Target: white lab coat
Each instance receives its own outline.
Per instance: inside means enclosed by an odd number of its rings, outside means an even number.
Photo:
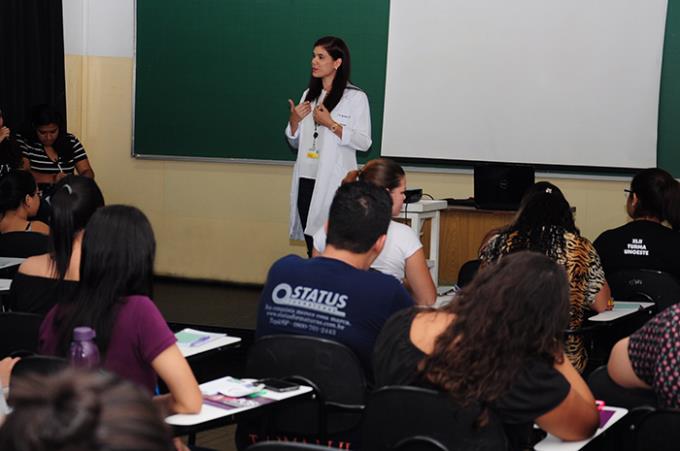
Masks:
[[[356,151],[367,151],[371,145],[371,128],[369,104],[365,92],[349,86],[344,92],[342,98],[331,112],[332,119],[343,127],[342,140],[322,125],[317,128],[319,134],[323,133],[322,146],[319,150],[319,164],[306,227],[304,233],[311,236],[322,227],[327,219],[333,197],[342,180],[350,170],[357,169]],[[304,238],[297,206],[300,161],[305,158],[307,149],[299,149],[301,135],[314,133],[313,113],[309,113],[300,123],[295,135],[291,134],[290,124],[286,126],[285,134],[291,146],[298,149],[297,159],[294,167],[290,200],[290,225],[289,234],[292,239],[302,240]],[[307,91],[302,94],[301,101],[304,101]]]

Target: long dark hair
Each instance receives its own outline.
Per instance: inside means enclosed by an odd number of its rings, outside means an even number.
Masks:
[[[63,116],[57,109],[50,105],[46,104],[35,105],[31,110],[30,119],[31,124],[29,136],[34,142],[40,142],[37,133],[37,127],[44,126],[51,124],[56,124],[59,130],[58,135],[53,146],[58,155],[64,160],[69,160],[73,158],[73,147],[69,143],[67,137],[66,125]]]
[[[523,196],[518,212],[512,224],[501,231],[512,236],[506,253],[522,250],[529,250],[539,252],[547,255],[554,259],[558,258],[557,253],[564,248],[564,233],[569,232],[579,235],[579,231],[575,224],[570,205],[561,191],[556,185],[545,181],[535,183]]]
[[[669,173],[662,169],[658,168],[650,168],[641,171],[635,175],[631,183],[631,190],[637,197],[637,203],[631,215],[633,219],[644,217],[652,217],[662,221],[667,221],[675,231],[680,230],[680,184]]]
[[[23,375],[12,381],[11,400],[14,409],[0,429],[0,449],[7,451],[120,451],[126,450],[167,451],[174,450],[169,429],[149,396],[132,383],[107,372],[86,372],[68,369],[55,374],[45,375],[34,373]]]
[[[359,170],[353,170],[348,173],[341,183],[349,183],[357,181],[371,183],[379,187],[392,190],[398,187],[405,175],[403,168],[397,163],[390,159],[384,158],[378,158],[368,162]]]
[[[437,337],[433,352],[420,362],[419,369],[425,379],[449,393],[457,401],[466,406],[479,401],[484,408],[505,394],[530,359],[539,358],[551,365],[561,358],[562,334],[568,323],[569,305],[569,285],[565,269],[543,254],[525,251],[503,257],[498,263],[482,269],[469,285],[443,310],[456,316],[449,327]],[[487,415],[482,414],[482,425]]]
[[[331,36],[326,36],[319,39],[315,42],[313,47],[322,46],[334,60],[341,58],[343,62],[336,71],[331,90],[324,99],[323,103],[329,112],[338,104],[346,88],[349,88],[351,68],[350,54],[349,49],[343,40],[337,37]],[[323,87],[321,79],[310,75],[310,80],[308,86],[308,91],[305,100],[310,102],[316,100],[320,95]]]
[[[102,354],[106,354],[117,315],[117,308],[127,295],[145,295],[151,297],[153,268],[155,252],[155,240],[152,228],[146,216],[137,208],[123,205],[114,205],[99,209],[91,218],[84,233],[80,268],[80,279],[77,293],[74,300],[67,300],[60,305],[55,321],[58,338],[57,355],[66,355],[74,326],[88,326],[93,328],[97,333],[96,341]]]
[[[31,173],[24,171],[13,171],[0,178],[0,217],[9,211],[17,210],[25,200],[27,196],[32,196],[36,194],[37,186],[34,178]]]
[[[54,266],[54,271],[59,279],[63,279],[68,269],[71,257],[73,244],[76,234],[85,227],[96,210],[104,205],[103,195],[93,179],[74,175],[68,175],[59,182],[49,200],[52,210],[50,225],[50,234],[49,245],[50,253]]]

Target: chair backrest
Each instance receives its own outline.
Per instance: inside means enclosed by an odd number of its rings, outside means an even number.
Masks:
[[[672,275],[662,271],[645,269],[640,269],[636,270],[625,270],[607,275],[607,280],[611,289],[614,299],[624,301],[632,301],[655,302],[657,311],[661,311],[673,304],[680,302],[680,282]]]
[[[38,349],[38,341],[39,329],[42,321],[42,317],[36,314],[15,312],[4,312],[0,314],[0,359],[17,352],[28,353],[35,353]]]
[[[308,438],[312,441],[320,437],[322,441],[333,440],[341,441],[356,436],[361,417],[357,411],[363,408],[367,384],[364,371],[357,357],[347,346],[334,341],[316,337],[292,335],[273,335],[260,338],[250,348],[245,372],[249,377],[262,378],[271,377],[278,378],[299,377],[302,384],[308,381],[317,391],[315,399],[298,401],[278,410],[268,423],[270,428],[265,437],[274,435],[285,436],[290,439]],[[252,425],[240,425],[240,429],[257,427],[261,431],[261,424],[256,426]]]
[[[635,433],[635,451],[677,451],[680,443],[680,410],[676,409],[660,409],[649,412],[634,423]]]
[[[458,274],[457,283],[458,287],[462,288],[470,282],[474,277],[478,271],[481,264],[481,260],[477,259],[465,262],[460,268]]]
[[[596,399],[603,400],[606,404],[629,409],[641,406],[657,406],[657,401],[655,394],[652,390],[636,389],[628,389],[620,386],[613,381],[608,374],[606,364],[595,369],[588,377],[587,383]]]
[[[44,254],[48,252],[48,236],[44,234],[36,232],[31,232],[19,231],[17,232],[9,232],[0,234],[0,255],[6,257],[27,258],[36,255]]]
[[[375,391],[368,399],[363,425],[362,447],[375,451],[429,449],[438,449],[431,447],[442,445],[444,449],[460,451],[471,450],[477,451],[506,449],[506,438],[502,424],[492,413],[486,426],[478,428],[477,423],[481,410],[480,406],[464,407],[455,404],[447,394],[423,388],[406,386],[388,386]],[[423,437],[429,438],[429,443],[425,444]]]

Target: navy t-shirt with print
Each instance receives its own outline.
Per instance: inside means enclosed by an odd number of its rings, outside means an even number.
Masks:
[[[307,259],[294,255],[290,255],[278,260],[271,268],[259,302],[256,337],[277,334],[292,334],[314,336],[334,340],[344,344],[355,352],[366,370],[370,373],[373,348],[377,337],[387,319],[398,310],[413,306],[413,301],[402,285],[394,277],[377,272],[357,269],[339,260],[322,257]]]

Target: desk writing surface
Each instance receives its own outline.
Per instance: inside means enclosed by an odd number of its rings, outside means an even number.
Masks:
[[[0,269],[4,269],[5,268],[20,265],[22,262],[26,260],[25,258],[5,257],[0,257]]]
[[[609,428],[627,414],[628,410],[623,408],[618,407],[606,406],[605,410],[613,411],[613,415],[605,425],[604,427],[598,428],[594,436],[587,440],[566,442],[550,434],[544,439],[535,445],[535,451],[578,451],[603,432]]]
[[[249,410],[256,409],[262,406],[252,407],[246,407],[230,409],[226,409],[203,403],[200,413],[196,414],[177,414],[166,417],[165,422],[173,426],[193,426],[224,417],[231,416]],[[311,392],[313,388],[302,385],[296,390],[285,392],[274,392],[267,389],[263,390],[262,396],[278,401],[287,399],[302,395]],[[205,394],[210,394],[217,393],[222,383],[228,377],[224,377],[200,385],[201,392]]]
[[[589,321],[602,322],[612,321],[632,314],[639,311],[648,309],[654,306],[654,303],[650,302],[628,302],[616,301],[612,310],[603,312],[588,318]]]

